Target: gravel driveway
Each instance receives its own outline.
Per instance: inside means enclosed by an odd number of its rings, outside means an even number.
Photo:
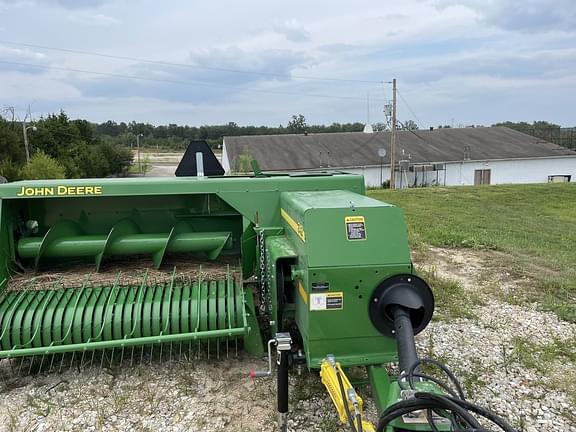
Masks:
[[[266,368],[264,360],[248,358],[241,354],[238,358],[220,359],[188,359],[185,354],[178,360],[166,360],[130,367],[67,369],[63,372],[37,375],[17,374],[5,360],[0,365],[0,431],[122,431],[126,430],[199,431],[229,430],[238,431],[274,431],[275,382],[271,379],[249,380],[246,375],[249,370]],[[568,360],[552,359],[546,370],[527,361],[546,353],[544,343],[553,340],[560,345],[576,337],[576,325],[559,321],[554,314],[537,311],[537,305],[514,305],[498,300],[489,289],[508,290],[513,282],[496,275],[486,282],[482,261],[471,252],[433,248],[426,262],[441,276],[457,280],[469,292],[473,292],[476,300],[467,317],[436,320],[417,338],[421,355],[432,355],[447,364],[461,380],[473,400],[502,414],[521,430],[532,432],[576,432],[575,401],[569,397],[571,379],[576,384],[576,365]],[[291,411],[290,430],[295,431],[344,431],[328,398],[322,388],[316,372],[291,377]],[[377,420],[369,389],[361,387],[359,391],[366,401],[368,419]]]

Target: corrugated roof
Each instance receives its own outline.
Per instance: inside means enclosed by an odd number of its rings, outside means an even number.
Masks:
[[[381,164],[377,149],[385,148],[389,156],[390,148],[390,132],[377,132],[370,134],[359,132],[336,133],[246,136],[225,137],[224,141],[230,165],[233,169],[237,166],[240,154],[248,152],[252,158],[257,160],[263,170],[298,170],[330,167],[341,168],[376,165]],[[505,127],[488,127],[484,128],[443,129],[410,131],[397,131],[397,151],[398,159],[403,159],[402,154],[410,155],[412,163],[443,162],[461,161],[466,157],[471,160],[522,159],[561,156],[576,156],[576,152],[560,146]]]

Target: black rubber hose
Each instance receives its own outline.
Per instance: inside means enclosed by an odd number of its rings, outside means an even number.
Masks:
[[[348,400],[345,391],[342,379],[339,371],[336,365],[332,366],[334,367],[338,381],[341,395],[345,410],[351,430],[354,432],[358,432],[354,424],[354,420],[351,414],[348,404]]]
[[[363,432],[362,420],[361,413],[358,412],[356,415],[356,419],[358,432]]]
[[[392,421],[401,416],[412,412],[425,409],[446,410],[456,416],[460,419],[460,425],[453,431],[474,431],[481,432],[489,430],[482,427],[478,421],[471,413],[472,411],[489,420],[506,432],[518,432],[501,418],[485,409],[466,401],[436,394],[417,392],[414,399],[404,400],[393,405],[383,412],[378,423],[377,432],[383,432]]]
[[[445,397],[448,399],[454,400],[468,410],[476,413],[482,416],[491,421],[497,425],[502,429],[507,432],[518,432],[502,418],[486,409],[467,401],[456,399],[449,397]]]
[[[436,384],[450,395],[456,398],[459,397],[456,392],[444,383],[438,379],[429,375],[420,373],[415,373],[410,376],[418,378],[422,378],[428,381],[434,382]],[[398,381],[401,389],[406,390],[407,388],[402,385],[403,380],[408,376],[403,374]]]
[[[456,402],[440,396],[427,393],[416,393],[414,399],[405,400],[398,402],[390,407],[382,413],[378,426],[377,432],[384,432],[390,422],[403,415],[417,411],[427,409],[444,409],[449,411],[461,418],[466,423],[466,427],[481,428],[481,426],[474,416]]]
[[[461,385],[459,381],[447,367],[441,363],[433,359],[426,358],[424,359],[419,359],[410,366],[408,371],[406,375],[407,375],[410,386],[413,390],[417,390],[415,388],[413,377],[418,376],[417,367],[422,364],[431,364],[441,369],[448,377],[455,387],[459,398],[463,400],[466,400],[464,392]]]
[[[394,320],[395,337],[398,351],[399,363],[399,367],[402,372],[408,372],[409,368],[418,361],[418,356],[416,350],[416,346],[414,336],[414,331],[411,320],[410,315],[408,310],[399,306],[395,306],[392,312]]]

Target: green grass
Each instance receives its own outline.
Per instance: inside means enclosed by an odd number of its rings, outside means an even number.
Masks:
[[[433,289],[436,303],[436,308],[433,319],[449,321],[456,318],[475,319],[477,318],[470,305],[476,305],[481,303],[480,299],[465,290],[461,284],[456,280],[444,278],[438,275],[434,269],[418,268],[418,272],[430,285]]]
[[[489,266],[508,273],[517,280],[523,281],[519,294],[522,301],[537,301],[543,309],[556,312],[560,318],[576,322],[576,184],[542,184],[538,185],[512,185],[473,187],[447,187],[401,190],[372,190],[367,193],[377,199],[395,204],[403,208],[408,222],[412,247],[419,248],[422,244],[456,248],[469,248],[494,251],[485,255]]]

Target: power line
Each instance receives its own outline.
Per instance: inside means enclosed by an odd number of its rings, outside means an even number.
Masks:
[[[48,70],[54,70],[112,77],[126,79],[166,83],[178,85],[218,87],[219,88],[225,87],[243,91],[270,94],[292,95],[301,96],[322,98],[348,100],[364,100],[364,98],[352,96],[339,96],[313,93],[293,92],[278,90],[268,90],[256,89],[233,85],[194,80],[187,81],[173,80],[144,77],[133,75],[94,71],[45,65],[40,65],[28,63],[16,62],[12,62],[0,60],[0,64],[4,64],[29,67]]]
[[[0,43],[31,48],[55,51],[113,59],[120,60],[125,60],[159,65],[180,67],[194,69],[199,69],[232,73],[265,76],[298,79],[306,80],[343,82],[369,84],[381,84],[382,81],[371,80],[349,79],[329,77],[319,77],[281,74],[269,72],[262,72],[223,68],[206,66],[194,65],[156,60],[125,56],[108,54],[82,50],[63,48],[17,42],[0,40]]]
[[[424,126],[418,117],[414,112],[406,100],[398,90],[396,91],[408,109],[414,117],[416,119],[417,123],[421,129]]]

